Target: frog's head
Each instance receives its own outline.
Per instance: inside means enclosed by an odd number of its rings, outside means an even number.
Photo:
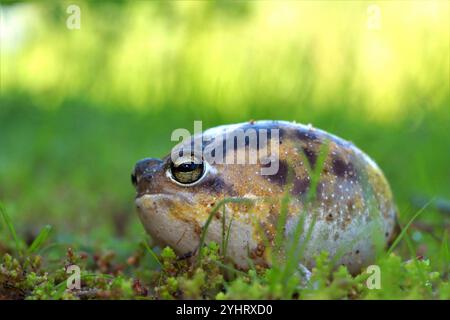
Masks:
[[[137,193],[135,202],[138,209],[140,218],[147,231],[157,243],[171,246],[181,255],[188,254],[196,250],[201,232],[203,223],[212,207],[227,193],[220,175],[217,169],[201,159],[194,158],[194,156],[180,157],[174,161],[170,155],[162,159],[147,158],[137,162],[131,176],[132,181]]]
[[[248,124],[229,125],[213,128],[183,141],[174,147],[169,155],[161,159],[148,158],[140,161],[136,164],[131,176],[132,182],[136,189],[136,204],[140,218],[146,230],[158,244],[171,246],[180,256],[195,252],[198,247],[204,226],[214,208],[226,198],[239,198],[256,199],[260,197],[275,197],[282,193],[282,187],[277,182],[282,181],[285,174],[282,170],[279,176],[270,176],[273,180],[259,174],[265,170],[275,168],[272,162],[264,161],[238,163],[237,159],[245,159],[251,150],[260,152],[262,146],[266,146],[272,140],[278,142],[278,136],[270,135],[272,139],[260,140],[260,135],[255,146],[249,146],[250,139],[242,139],[243,144],[234,143],[236,135],[240,134],[239,128],[247,128]],[[223,205],[216,213],[207,230],[205,240],[220,243],[224,239],[223,234],[224,226],[227,226],[230,240],[227,246],[227,253],[239,267],[247,267],[249,252],[255,252],[256,259],[261,261],[263,251],[258,244],[255,222],[273,226],[269,210],[276,211],[270,202],[260,203],[261,208],[249,214],[249,208],[236,202]],[[268,129],[272,128],[274,124],[269,122]],[[255,130],[255,137],[259,132]],[[230,145],[226,141],[233,141]],[[265,128],[267,124],[261,124]]]

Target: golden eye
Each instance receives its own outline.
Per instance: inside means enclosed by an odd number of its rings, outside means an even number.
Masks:
[[[204,172],[204,162],[196,163],[192,160],[187,160],[176,164],[172,162],[170,168],[173,179],[182,184],[191,184],[199,180],[203,176]]]

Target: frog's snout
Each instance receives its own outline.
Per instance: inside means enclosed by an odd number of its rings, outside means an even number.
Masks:
[[[162,160],[155,158],[146,158],[137,162],[131,174],[131,180],[133,185],[137,188],[141,183],[145,181],[150,182],[154,174],[159,171],[163,163]]]

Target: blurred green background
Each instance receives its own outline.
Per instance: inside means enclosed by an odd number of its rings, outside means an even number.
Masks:
[[[193,120],[202,120],[204,128],[216,125],[258,119],[280,119],[308,123],[352,141],[375,159],[384,171],[393,188],[403,223],[419,209],[414,199],[450,198],[450,66],[449,1],[132,1],[101,2],[63,1],[27,2],[1,1],[0,200],[4,202],[20,234],[30,240],[45,223],[55,226],[54,240],[58,242],[117,249],[141,240],[144,233],[134,209],[130,172],[136,160],[149,156],[160,157],[171,150],[170,132],[179,126],[193,130]],[[431,207],[420,218],[432,226],[432,233],[439,238],[449,223],[449,215],[438,212]],[[77,4],[81,11],[80,29],[67,29],[67,6]],[[429,241],[424,249],[420,247],[416,248],[431,256],[434,243]],[[0,240],[7,237],[3,224],[0,228]]]

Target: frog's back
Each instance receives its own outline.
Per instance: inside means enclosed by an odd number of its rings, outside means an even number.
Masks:
[[[271,175],[260,174],[261,164],[249,165],[228,165],[218,166],[223,180],[222,184],[229,196],[262,198],[282,196],[288,190],[292,199],[292,209],[285,229],[287,234],[291,233],[298,220],[299,211],[309,212],[305,222],[308,226],[312,221],[312,213],[317,215],[316,225],[308,252],[313,256],[324,249],[333,255],[340,250],[343,245],[349,245],[355,249],[348,251],[340,261],[351,269],[358,270],[363,262],[367,264],[368,257],[373,256],[372,248],[367,238],[372,226],[379,225],[378,231],[387,243],[394,237],[394,229],[396,225],[396,210],[390,188],[382,172],[372,159],[351,143],[324,131],[300,124],[281,121],[258,121],[214,128],[203,133],[211,141],[221,133],[229,137],[236,134],[236,130],[245,131],[251,128],[257,132],[263,130],[269,134],[269,139],[278,139],[279,157],[277,172]],[[261,205],[261,210],[254,209],[253,214],[264,227],[268,238],[274,239],[280,208],[269,209]],[[311,204],[306,208],[306,202],[309,195],[313,173],[318,167],[322,169]],[[233,151],[247,153],[252,146],[247,141],[240,149],[236,146]],[[278,130],[278,134],[271,136],[270,131],[274,129]],[[257,148],[268,147],[258,142]],[[320,159],[324,159],[323,163],[319,163]],[[231,152],[225,149],[224,153]]]
[[[285,121],[259,121],[216,127],[202,133],[207,145],[221,134],[225,134],[226,140],[235,135],[238,130],[246,132],[252,128],[257,134],[263,129],[269,140],[273,138],[270,130],[278,130],[277,138],[278,158],[278,170],[272,174],[261,174],[260,166],[266,166],[262,164],[249,165],[227,164],[219,166],[226,184],[231,195],[240,196],[251,194],[258,196],[269,196],[284,193],[288,188],[292,197],[301,198],[308,194],[311,184],[311,175],[318,167],[322,169],[316,191],[315,198],[319,205],[326,209],[347,208],[345,211],[350,214],[356,214],[372,200],[377,200],[378,208],[387,217],[396,214],[390,210],[388,203],[392,203],[392,195],[388,184],[381,170],[372,159],[350,142],[319,129],[304,125]],[[250,143],[248,138],[241,149],[235,144],[232,152],[249,154]],[[258,135],[257,148],[270,148],[269,144],[260,143]],[[224,148],[223,155],[225,159],[231,150]],[[324,157],[323,163],[317,163],[322,152]]]

